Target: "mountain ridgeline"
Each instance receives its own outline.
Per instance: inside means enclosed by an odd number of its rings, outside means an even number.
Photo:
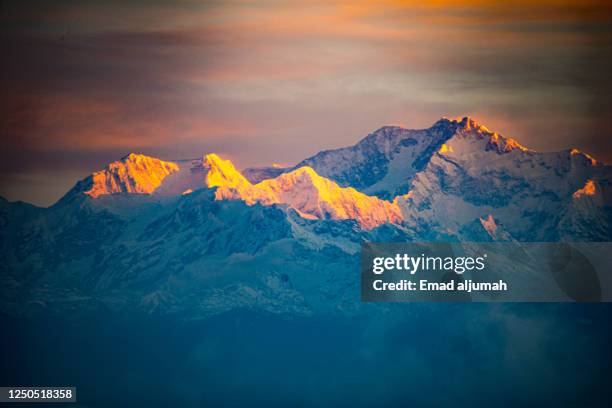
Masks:
[[[353,146],[321,152],[290,168],[275,167],[238,171],[231,162],[211,153],[194,160],[168,161],[132,153],[83,179],[53,206],[45,208],[0,199],[0,250],[5,261],[0,266],[1,311],[8,314],[61,313],[103,308],[121,310],[128,308],[156,313],[203,317],[245,307],[277,313],[310,314],[326,311],[347,313],[359,309],[358,289],[354,286],[360,243],[370,241],[611,241],[612,235],[612,168],[576,150],[538,153],[494,132],[468,118],[457,120],[441,119],[428,129],[414,130],[388,126],[375,131]]]

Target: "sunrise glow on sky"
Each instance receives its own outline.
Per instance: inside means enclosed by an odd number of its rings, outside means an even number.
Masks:
[[[558,150],[576,147],[600,159],[611,163],[612,5],[606,1],[435,1],[431,2],[301,1],[56,1],[2,3],[0,43],[3,53],[0,135],[0,194],[10,200],[26,200],[43,206],[53,203],[79,179],[132,151],[171,160],[195,157],[208,152],[220,153],[241,167],[279,163],[293,164],[320,150],[353,144],[370,132],[389,123],[415,128],[428,127],[442,116],[473,116],[481,123],[535,150]]]

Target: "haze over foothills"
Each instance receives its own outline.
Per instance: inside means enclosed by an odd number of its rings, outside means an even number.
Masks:
[[[612,5],[606,1],[511,1],[497,4],[483,1],[386,2],[334,1],[216,1],[212,2],[112,1],[59,1],[3,2],[0,13],[0,45],[3,55],[0,102],[0,194],[10,200],[23,200],[44,206],[53,203],[80,178],[133,151],[171,160],[194,157],[211,151],[224,155],[241,168],[278,162],[292,164],[320,150],[349,145],[385,124],[398,124],[413,128],[427,128],[442,116],[469,116],[535,150],[557,150],[576,147],[603,161],[612,162],[611,92],[612,88]]]

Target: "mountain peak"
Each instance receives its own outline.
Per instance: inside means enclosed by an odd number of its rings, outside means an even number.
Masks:
[[[510,152],[514,150],[519,150],[525,152],[531,151],[514,139],[503,136],[490,130],[485,126],[479,123],[471,117],[466,116],[453,119],[443,118],[436,122],[432,128],[440,127],[453,128],[454,133],[469,137],[475,137],[475,140],[481,140],[486,141],[485,150],[493,150],[501,154]],[[448,142],[441,146],[441,153],[452,151],[452,146]]]
[[[208,186],[211,187],[230,184],[233,186],[247,182],[247,181],[235,167],[231,161],[222,159],[216,153],[212,153],[205,155],[202,161],[204,168],[208,170],[207,177]]]
[[[467,116],[464,117],[455,119],[455,121],[460,127],[465,129],[467,130],[476,129],[481,130],[479,129],[486,130],[486,129],[487,128],[477,122],[476,120],[471,117]]]
[[[298,212],[302,217],[314,219],[335,219],[339,220],[354,219],[364,228],[372,228],[385,223],[398,223],[403,219],[398,205],[359,192],[352,188],[342,188],[334,182],[321,176],[312,167],[304,166],[280,175],[275,178],[265,180],[253,185],[237,170],[229,160],[224,160],[216,155],[207,155],[204,159],[204,167],[208,168],[207,179],[207,187],[217,187],[215,194],[216,200],[239,199],[250,205],[257,203],[264,205],[284,204]]]
[[[436,122],[431,128],[442,127],[451,127],[456,130],[471,131],[492,132],[488,128],[480,123],[472,117],[468,116],[458,116],[460,117],[453,118],[443,117]]]
[[[234,165],[230,162],[232,161],[222,159],[215,153],[208,153],[203,156],[203,163],[207,163],[211,165],[221,165],[224,163],[229,163],[233,166]]]
[[[265,197],[264,202],[286,204],[306,218],[329,219],[354,219],[363,227],[369,229],[387,223],[399,223],[402,219],[401,211],[398,205],[360,192],[350,187],[345,188],[341,187],[333,181],[319,175],[315,170],[308,166],[304,166],[290,172],[282,174],[274,179],[265,180],[255,185],[254,189],[261,191],[260,195]]]
[[[131,153],[120,160],[111,163],[104,169],[94,173],[85,180],[91,186],[84,193],[89,196],[95,198],[106,195],[121,193],[151,194],[159,187],[167,176],[179,170],[179,166],[175,163],[163,161],[156,158],[140,154]]]
[[[209,188],[217,187],[215,195],[217,200],[239,197],[248,197],[252,196],[252,185],[235,167],[231,161],[222,159],[215,153],[204,155],[203,161],[203,168],[207,171],[205,176],[206,186]],[[249,198],[248,203],[251,204],[255,202]]]
[[[569,154],[572,156],[578,156],[583,158],[592,165],[596,165],[598,164],[597,160],[588,154],[579,150],[575,148],[573,148],[569,150]]]
[[[525,152],[531,151],[529,149],[519,143],[515,139],[503,137],[494,131],[490,136],[489,142],[489,146],[494,148],[500,153],[506,153],[515,150],[519,150]]]

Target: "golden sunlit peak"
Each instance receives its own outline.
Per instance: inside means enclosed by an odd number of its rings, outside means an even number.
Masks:
[[[455,119],[456,122],[461,125],[467,130],[476,129],[480,127],[480,125],[472,118],[468,116],[463,116],[465,117],[459,117]]]
[[[485,126],[480,124],[471,117],[467,116],[454,119],[454,122],[463,127],[463,129],[469,131],[474,130],[481,134],[489,137],[489,146],[495,147],[497,151],[501,153],[506,153],[516,149],[525,152],[531,151],[528,148],[522,145],[514,139],[501,136],[496,132],[492,132]]]
[[[597,164],[597,160],[592,157],[586,153],[583,152],[577,149],[574,148],[570,150],[570,154],[573,156],[581,156],[585,158],[590,161],[592,165],[593,165]]]
[[[451,119],[454,121],[460,123],[475,123],[474,119],[469,116],[457,116]]]
[[[235,167],[230,160],[222,160],[217,154],[211,153],[203,157],[203,167],[207,169],[206,182],[208,187],[231,187],[233,188],[248,185],[250,184]]]
[[[574,192],[573,197],[575,199],[579,199],[586,196],[594,196],[597,190],[596,185],[593,180],[589,179],[585,183],[584,187]]]
[[[283,174],[274,179],[265,180],[253,186],[259,196],[257,201],[270,204],[275,203],[287,204],[301,215],[309,218],[328,219],[354,219],[364,228],[372,228],[385,223],[400,223],[403,219],[398,203],[392,203],[373,196],[369,196],[349,187],[343,188],[333,181],[319,175],[310,166],[303,166],[291,172]]]
[[[91,188],[84,193],[94,198],[106,195],[121,193],[152,194],[159,187],[167,176],[175,172],[179,171],[179,167],[176,163],[163,161],[159,159],[139,154],[131,153],[118,161],[110,163],[104,170],[94,173],[90,176],[92,185]]]
[[[488,133],[492,133],[487,127],[481,124],[476,120],[472,117],[468,116],[458,117],[454,121],[461,126],[466,130],[476,130],[482,132]]]
[[[530,150],[511,138],[507,138],[502,136],[495,132],[490,135],[489,145],[497,147],[498,152],[502,153],[506,153],[511,151],[517,149],[524,152],[528,152]]]
[[[210,154],[206,154],[203,158],[203,163],[207,163],[211,164],[223,162],[224,160],[219,157],[216,153],[208,153]]]
[[[216,187],[215,198],[219,200],[236,199],[242,200],[249,205],[257,203],[264,205],[283,204],[295,210],[302,216],[306,218],[327,219],[354,219],[364,228],[372,228],[385,223],[400,223],[403,219],[398,203],[393,203],[359,192],[353,188],[343,188],[331,180],[317,174],[315,170],[308,166],[304,166],[290,172],[284,173],[273,179],[268,179],[254,185],[238,172],[229,160],[223,160],[216,155],[211,154],[204,157],[203,164],[207,171],[206,181],[209,188]]]
[[[495,237],[497,229],[497,225],[492,214],[490,214],[485,218],[480,218],[481,225],[482,225],[489,234],[493,237]]]
[[[437,123],[448,123],[456,125],[461,129],[469,131],[472,130],[479,130],[485,132],[490,132],[486,127],[480,124],[473,118],[469,116],[463,116],[451,117],[443,116]]]
[[[203,161],[203,166],[209,169],[214,169],[219,171],[231,173],[238,172],[233,164],[230,160],[225,160],[221,158],[215,153],[211,153],[204,156]]]
[[[445,143],[443,144],[442,144],[438,152],[438,153],[442,154],[447,153],[452,153],[453,151],[453,147]]]
[[[458,127],[466,131],[475,130],[488,133],[492,133],[486,126],[482,125],[476,120],[472,117],[468,116],[459,116],[452,118],[446,117],[442,117],[441,121],[446,121],[458,125]]]
[[[526,147],[522,145],[514,139],[510,138],[507,138],[506,141],[507,146],[509,146],[513,149],[518,149],[522,151],[528,151],[530,150]]]

